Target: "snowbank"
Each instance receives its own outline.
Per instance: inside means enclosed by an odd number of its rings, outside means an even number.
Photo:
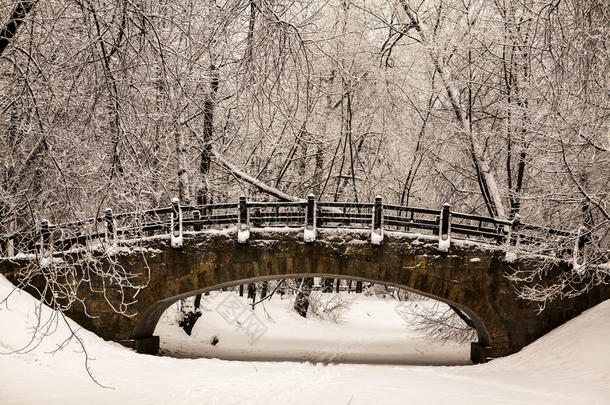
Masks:
[[[56,332],[28,353],[0,355],[0,403],[5,404],[83,404],[131,403],[144,404],[318,404],[322,403],[355,404],[492,404],[497,403],[526,404],[607,404],[610,397],[610,351],[608,343],[610,336],[610,301],[606,301],[531,345],[518,354],[483,365],[446,367],[360,365],[350,364],[331,365],[278,362],[245,362],[205,359],[187,360],[140,355],[113,343],[105,342],[87,331],[78,332],[93,360],[91,366],[96,378],[113,389],[104,389],[94,384],[84,371],[84,358],[79,345],[74,340],[52,354],[67,334],[67,324],[58,323]],[[35,301],[27,293],[16,293],[0,309],[0,350],[4,353],[20,348],[28,341],[30,328],[36,324]],[[0,275],[0,300],[12,291],[12,285]],[[50,310],[43,308],[41,313],[48,317]],[[76,328],[73,322],[67,321],[71,328]]]

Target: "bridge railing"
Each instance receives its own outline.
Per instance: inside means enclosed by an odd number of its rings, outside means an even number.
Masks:
[[[416,231],[420,233],[438,234],[440,221],[440,211],[426,208],[383,204],[384,216],[383,222],[387,229],[400,231],[411,232]]]
[[[281,225],[291,227],[301,227],[305,222],[305,214],[306,202],[247,202],[247,207],[249,215],[248,222],[255,227],[265,227],[277,225]]]
[[[574,241],[580,237],[578,233],[521,223],[518,215],[513,221],[451,211],[447,203],[440,210],[382,203],[381,197],[377,197],[374,203],[364,202],[317,202],[311,194],[307,200],[294,202],[266,202],[246,201],[244,197],[237,203],[226,203],[199,205],[182,205],[175,199],[170,207],[116,214],[107,208],[103,216],[68,223],[52,224],[42,221],[38,230],[5,237],[2,242],[3,256],[12,256],[19,253],[33,253],[44,248],[57,252],[101,242],[114,244],[118,241],[171,233],[173,244],[180,245],[184,231],[193,231],[237,225],[243,234],[239,241],[247,240],[246,231],[251,227],[305,227],[310,233],[304,237],[306,241],[315,240],[315,229],[323,228],[371,229],[371,242],[377,244],[382,243],[384,231],[413,232],[439,236],[439,249],[446,250],[451,242],[451,238],[472,240],[490,244],[505,244],[510,247],[528,246],[532,249],[547,245],[550,239],[555,247],[563,243],[565,247],[560,254],[572,254]]]
[[[372,215],[374,203],[333,202],[318,202],[317,207],[316,226],[330,228],[339,228],[343,227],[367,229],[371,229]]]

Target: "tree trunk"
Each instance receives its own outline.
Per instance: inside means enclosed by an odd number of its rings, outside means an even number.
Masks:
[[[202,315],[202,313],[200,309],[201,299],[202,298],[201,294],[197,294],[195,297],[193,309],[194,310],[184,313],[180,321],[179,322],[179,326],[190,336],[193,328],[198,320]],[[182,300],[181,303],[184,304],[185,300]],[[183,306],[180,308],[184,308]]]
[[[4,27],[0,31],[0,56],[1,56],[17,32],[18,28],[23,24],[25,18],[32,10],[37,3],[37,1],[19,1],[14,8],[8,21]]]
[[[489,213],[492,217],[505,217],[505,212],[498,186],[490,167],[484,157],[479,155],[476,149],[473,135],[469,123],[459,102],[459,93],[452,83],[450,76],[424,31],[417,16],[410,7],[406,0],[403,3],[403,8],[409,17],[411,25],[415,28],[419,35],[422,43],[426,47],[435,67],[439,74],[443,83],[461,132],[468,137],[469,150],[477,177],[482,196],[488,209]]]
[[[325,293],[332,293],[333,291],[334,279],[330,278],[324,278],[320,281],[322,281],[322,292]]]
[[[294,306],[294,310],[300,315],[306,319],[308,309],[310,304],[310,300],[311,290],[313,286],[314,279],[310,277],[306,278],[299,278],[295,280],[299,283],[299,288],[295,300]]]
[[[215,100],[219,85],[219,76],[218,71],[215,65],[211,63],[210,68],[211,79],[210,77],[210,89],[204,102],[203,127],[203,136],[199,170],[199,186],[197,192],[197,202],[202,205],[208,203],[211,199],[208,184],[208,177],[211,165],[212,147],[211,143],[214,133],[214,129],[213,122],[214,118]]]
[[[247,297],[248,299],[252,299],[252,303],[256,301],[256,285],[253,283],[251,283],[247,285]]]
[[[187,158],[186,154],[187,152],[184,140],[184,135],[179,127],[174,128],[175,145],[176,149],[175,149],[177,164],[178,186],[178,197],[182,204],[187,203],[187,204],[191,202],[190,193],[190,187],[187,169]]]
[[[238,178],[254,186],[262,192],[268,194],[277,198],[281,201],[292,201],[297,202],[301,199],[285,193],[260,181],[239,169],[219,154],[212,149],[212,153],[217,163],[226,169]]]
[[[268,283],[269,282],[266,281],[262,282],[261,291],[260,295],[261,299],[265,298],[267,296],[268,290]]]
[[[246,41],[246,49],[244,57],[245,64],[244,65],[248,71],[247,73],[251,73],[251,65],[253,53],[254,41],[254,32],[256,24],[256,18],[257,6],[254,0],[249,1],[250,12],[248,24],[248,31]],[[253,75],[249,76],[253,79],[254,77]]]

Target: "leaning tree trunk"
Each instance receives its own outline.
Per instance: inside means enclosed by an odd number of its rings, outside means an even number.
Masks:
[[[477,152],[473,134],[471,130],[469,121],[464,112],[459,100],[459,92],[453,84],[449,73],[446,68],[446,64],[442,61],[423,28],[418,17],[411,8],[408,1],[403,1],[403,8],[409,18],[411,26],[415,28],[419,35],[421,43],[427,47],[428,53],[435,67],[441,78],[461,132],[466,135],[468,147],[472,160],[481,193],[490,215],[493,217],[505,218],[505,211],[500,192],[494,175],[489,164],[484,157]]]

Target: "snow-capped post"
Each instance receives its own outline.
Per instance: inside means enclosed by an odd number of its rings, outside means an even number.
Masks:
[[[383,218],[382,211],[382,196],[376,196],[374,206],[372,227],[371,238],[371,243],[375,245],[380,245],[383,239],[383,235],[382,218]]]
[[[245,196],[241,196],[239,199],[239,218],[238,239],[238,243],[246,243],[249,238],[250,234],[248,226],[248,212],[247,201]]]
[[[199,210],[194,210],[193,213],[193,230],[196,231],[201,231],[202,227],[200,222],[201,218],[201,215]]]
[[[104,223],[105,221],[105,239],[106,243],[112,244],[116,244],[116,238],[117,240],[115,221],[111,207],[105,210]]]
[[[576,273],[581,274],[583,270],[583,266],[585,261],[583,251],[587,238],[588,228],[584,226],[580,226],[578,230],[577,237],[575,242],[575,246],[573,252],[573,268]]]
[[[182,211],[180,205],[179,199],[175,196],[172,200],[171,230],[171,246],[174,248],[181,248],[183,244],[183,222]]]
[[[516,246],[517,246],[519,239],[519,231],[521,226],[520,215],[516,214],[513,219],[512,223],[510,227],[509,234],[508,238],[509,242],[505,256],[505,262],[512,263],[516,262],[517,258]]]
[[[439,229],[439,237],[438,248],[440,251],[447,252],[449,249],[451,242],[451,235],[450,237],[451,227],[450,218],[451,216],[449,203],[445,203],[441,209]]]
[[[307,203],[305,219],[306,221],[304,232],[304,242],[309,243],[314,242],[316,238],[316,203],[314,194],[309,194],[307,198]]]

